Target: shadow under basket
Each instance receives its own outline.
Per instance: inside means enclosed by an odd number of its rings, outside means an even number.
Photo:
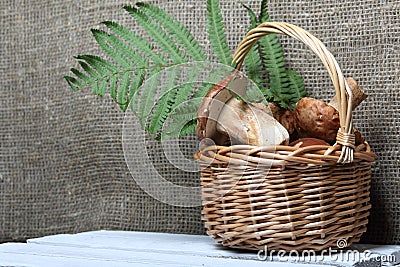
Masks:
[[[299,27],[285,23],[263,23],[248,33],[235,53],[233,61],[239,69],[248,51],[258,39],[270,33],[282,33],[304,42],[313,52],[319,56],[327,69],[333,82],[339,102],[340,128],[335,146],[315,145],[302,148],[284,145],[259,147],[244,145],[222,146],[214,145],[201,148],[197,155],[201,168],[202,200],[202,215],[208,235],[224,246],[235,248],[259,250],[266,249],[301,250],[313,250],[318,251],[330,248],[343,248],[359,241],[361,236],[366,230],[370,208],[370,188],[371,166],[376,159],[367,142],[355,146],[352,122],[352,109],[348,106],[352,99],[348,86],[334,58],[319,40]]]

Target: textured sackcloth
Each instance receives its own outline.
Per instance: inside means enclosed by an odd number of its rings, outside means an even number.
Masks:
[[[189,233],[196,234],[204,233],[200,217],[200,207],[186,208],[171,206],[158,201],[149,196],[137,186],[126,165],[121,144],[121,136],[124,113],[107,97],[101,98],[92,96],[89,90],[79,94],[73,93],[62,78],[72,66],[78,66],[72,56],[79,54],[100,53],[89,31],[93,27],[98,28],[101,21],[115,20],[134,29],[134,21],[121,7],[132,2],[119,0],[55,0],[49,1],[1,0],[0,36],[0,241],[14,240],[59,233],[70,233],[99,229],[114,229]],[[361,130],[379,157],[373,169],[371,194],[373,206],[368,230],[362,241],[376,243],[400,243],[400,198],[399,155],[400,67],[400,3],[396,0],[319,0],[315,1],[293,0],[270,0],[268,6],[272,21],[286,21],[302,27],[319,37],[336,57],[346,76],[353,76],[370,96],[355,112],[355,123]],[[311,95],[327,101],[333,96],[333,89],[325,70],[319,60],[302,44],[285,37],[281,39],[290,60],[290,67],[300,71],[306,78],[307,89]],[[193,32],[197,40],[209,51],[205,26],[205,1],[175,1],[152,1],[173,14]],[[245,33],[249,23],[246,12],[237,1],[221,1],[232,52]],[[147,149],[158,171],[170,181],[188,186],[196,186],[199,182],[198,173],[185,173],[170,166],[157,142],[150,142]],[[189,158],[197,148],[192,137],[181,142],[180,146]],[[255,8],[260,1],[245,1],[245,3]]]

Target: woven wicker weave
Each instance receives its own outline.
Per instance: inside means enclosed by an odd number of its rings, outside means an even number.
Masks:
[[[310,146],[302,148],[287,146],[256,147],[247,145],[221,146],[210,146],[202,148],[198,155],[202,170],[201,174],[203,205],[202,215],[208,234],[224,246],[248,249],[264,249],[267,244],[268,249],[301,250],[309,249],[322,250],[331,247],[336,247],[339,240],[346,240],[347,245],[358,241],[366,229],[370,207],[370,187],[371,165],[376,159],[367,142],[355,148],[352,121],[351,93],[339,67],[332,55],[319,40],[299,27],[285,23],[264,23],[248,33],[235,52],[234,61],[238,70],[252,45],[260,38],[271,33],[285,34],[303,42],[320,58],[327,69],[335,87],[339,105],[340,128],[336,144],[332,146]]]

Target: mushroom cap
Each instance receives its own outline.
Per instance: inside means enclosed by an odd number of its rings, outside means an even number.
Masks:
[[[324,102],[313,98],[305,97],[297,102],[294,112],[295,114],[295,121],[296,129],[300,137],[312,137],[321,139],[331,143],[335,142],[337,133],[340,127],[340,123],[338,111]]]

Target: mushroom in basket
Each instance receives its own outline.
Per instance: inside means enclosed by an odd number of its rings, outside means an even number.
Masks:
[[[247,144],[257,146],[288,144],[290,138],[289,133],[281,123],[276,120],[264,104],[260,103],[248,103],[233,96],[230,89],[231,83],[238,78],[234,73],[220,82],[212,88],[203,100],[198,110],[198,115],[197,134],[200,140],[207,138],[212,139],[215,143],[220,145],[233,144]]]
[[[260,103],[247,103],[233,96],[229,88],[234,80],[238,79],[237,74],[232,74],[213,87],[203,100],[198,112],[197,134],[200,140],[209,138],[219,145],[245,144],[257,146],[274,145],[288,145],[291,139],[293,146],[326,145],[335,143],[337,132],[340,126],[336,97],[328,104],[322,101],[308,97],[304,97],[297,102],[294,112],[282,108],[272,102],[267,105]],[[347,81],[353,93],[353,109],[359,105],[367,96],[358,86],[354,79],[348,77]],[[356,145],[363,143],[363,139],[359,131],[355,129]]]

